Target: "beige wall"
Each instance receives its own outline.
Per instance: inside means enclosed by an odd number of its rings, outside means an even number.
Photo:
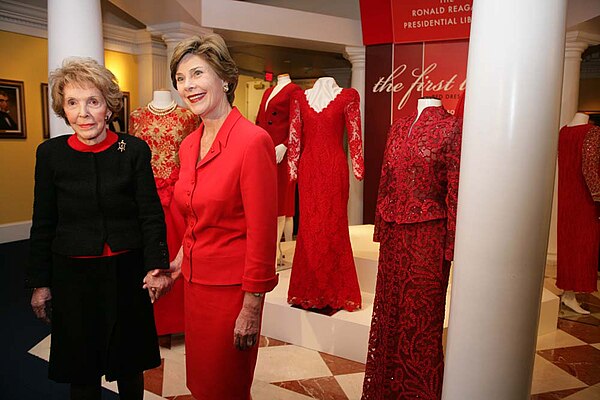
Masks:
[[[0,139],[0,225],[10,223],[31,220],[33,193],[33,182],[36,148],[42,141],[41,83],[47,83],[48,70],[47,40],[24,35],[0,31],[0,54],[8,55],[0,65],[0,79],[24,81],[24,93],[27,139]],[[105,51],[105,63],[117,76],[122,90],[130,92],[132,105],[132,109],[138,106],[138,95],[137,66],[135,56],[111,51]]]
[[[35,149],[42,140],[41,94],[40,83],[47,83],[47,40],[5,32],[0,32],[0,54],[4,54],[5,58],[0,64],[0,78],[20,81],[24,81],[24,93],[27,139],[0,139],[0,224],[22,221],[31,219],[31,210],[33,194],[33,178],[35,158]]]
[[[600,112],[600,79],[596,78],[597,79],[582,79],[580,82],[579,104],[578,111]]]

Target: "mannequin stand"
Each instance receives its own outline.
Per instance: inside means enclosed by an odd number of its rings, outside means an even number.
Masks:
[[[561,303],[563,304],[575,312],[582,315],[589,315],[590,311],[583,309],[579,303],[576,298],[575,292],[571,291],[565,291],[561,297]]]

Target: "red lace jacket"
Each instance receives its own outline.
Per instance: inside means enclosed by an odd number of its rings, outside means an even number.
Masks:
[[[376,211],[374,240],[379,241],[380,225],[385,222],[406,223],[415,223],[444,218],[448,218],[447,227],[448,231],[445,254],[447,260],[453,259],[453,253],[459,174],[462,121],[454,117],[441,107],[427,107],[415,123],[416,114],[398,119],[391,128],[388,137],[382,168]]]

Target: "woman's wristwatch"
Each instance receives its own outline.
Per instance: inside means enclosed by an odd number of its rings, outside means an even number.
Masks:
[[[261,298],[265,296],[265,293],[252,292],[251,294],[256,297],[257,297]]]

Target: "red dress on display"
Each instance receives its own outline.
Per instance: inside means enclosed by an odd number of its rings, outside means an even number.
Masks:
[[[557,232],[557,285],[560,289],[578,292],[596,292],[599,245],[600,241],[600,226],[598,205],[594,200],[600,201],[599,157],[600,153],[600,128],[587,124],[570,127],[566,126],[560,130],[558,152],[558,209]],[[596,193],[596,199],[591,195]]]
[[[354,174],[357,179],[362,179],[364,171],[361,134],[360,103],[358,92],[353,89],[343,89],[321,112],[316,112],[309,104],[304,92],[295,92],[292,97],[292,115],[288,156],[291,178],[298,181],[300,220],[288,294],[288,302],[306,308],[326,308],[354,310],[361,308],[361,297],[348,230],[347,206],[349,195],[349,177],[347,160],[343,145],[344,124],[348,130],[349,148]]]
[[[415,399],[432,400],[441,398],[443,370],[442,340],[446,293],[454,243],[461,138],[460,131],[461,122],[441,107],[427,107],[415,123],[416,114],[399,119],[390,129],[383,163],[376,212],[374,240],[381,243],[375,296],[363,390],[363,400]]]
[[[269,98],[275,87],[268,88],[263,95],[256,120],[256,124],[264,129],[270,134],[275,146],[282,144],[288,147],[290,117],[290,100],[292,93],[303,90],[299,86],[293,83],[288,83],[266,105]],[[289,180],[289,172],[287,151],[281,162],[277,165],[278,175],[278,216],[294,216],[295,194],[295,182]]]
[[[179,165],[178,152],[181,141],[199,126],[198,117],[188,110],[180,107],[165,115],[156,115],[145,106],[133,111],[130,115],[130,133],[144,140],[149,146],[152,152],[152,158],[151,162],[158,193],[163,207],[167,229],[167,242],[170,258],[173,259],[178,253],[185,228],[183,219],[171,204],[173,189],[179,175]],[[181,280],[177,280],[169,293],[154,303],[154,310],[157,332],[160,335],[183,332],[184,326],[183,297],[183,284]]]

